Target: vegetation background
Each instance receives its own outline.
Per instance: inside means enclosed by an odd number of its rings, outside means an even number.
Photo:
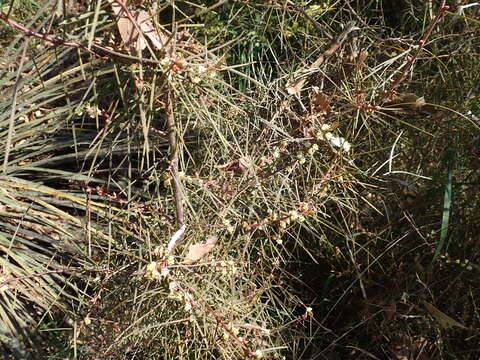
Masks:
[[[0,0],[0,159],[0,351],[4,359],[472,359],[480,357],[479,269],[480,241],[479,143],[480,139],[480,5],[466,1],[374,0],[167,1]]]

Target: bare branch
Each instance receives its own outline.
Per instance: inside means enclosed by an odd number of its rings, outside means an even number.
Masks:
[[[184,224],[183,195],[182,192],[182,186],[179,173],[178,164],[178,154],[179,152],[175,128],[175,117],[173,107],[173,93],[170,89],[168,92],[166,101],[167,105],[167,117],[168,139],[170,147],[170,166],[172,191],[175,203],[176,219],[178,224]]]

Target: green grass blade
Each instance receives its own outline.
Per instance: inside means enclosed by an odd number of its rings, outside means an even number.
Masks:
[[[446,160],[448,164],[448,170],[446,182],[444,192],[444,196],[443,209],[442,220],[440,234],[440,238],[437,245],[432,262],[435,262],[445,245],[448,232],[449,222],[451,209],[452,197],[452,184],[454,168],[455,158],[455,148],[450,148],[447,153]]]

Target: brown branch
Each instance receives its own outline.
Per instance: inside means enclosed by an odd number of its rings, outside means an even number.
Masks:
[[[18,23],[12,19],[2,12],[0,12],[0,18],[6,22],[12,27],[22,32],[27,36],[35,37],[48,42],[56,46],[62,45],[75,48],[84,48],[84,45],[74,42],[68,41],[58,38],[53,37],[47,34],[33,31],[29,29]]]
[[[413,56],[407,56],[406,63],[405,67],[398,77],[393,80],[389,89],[383,92],[376,101],[374,105],[370,105],[369,107],[374,109],[378,107],[386,98],[393,94],[395,90],[402,81],[406,78],[412,67],[414,63],[422,51],[430,36],[432,32],[435,25],[439,22],[441,18],[447,11],[450,7],[445,5],[446,0],[442,0],[438,10],[436,14],[432,17],[431,21],[427,29],[424,34],[423,38],[418,43],[418,47],[415,52]]]
[[[329,48],[313,63],[309,66],[308,70],[311,71],[319,67],[323,64],[325,60],[334,54],[340,47],[347,37],[349,33],[357,29],[355,26],[355,22],[349,22],[345,27],[343,31],[336,39],[332,39],[332,42]],[[304,78],[298,81],[291,86],[287,87],[287,92],[291,95],[300,93],[307,80],[305,76]]]
[[[170,88],[167,93],[166,104],[167,102],[167,118],[168,138],[170,149],[170,166],[169,166],[172,178],[171,179],[172,192],[174,197],[176,217],[177,223],[180,225],[184,224],[184,218],[183,199],[182,186],[179,173],[178,162],[179,147],[177,141],[177,137],[175,129],[175,116],[173,106],[174,99],[172,90]]]
[[[118,58],[130,62],[139,61],[152,64],[159,64],[159,60],[148,59],[129,55],[106,48],[92,42],[90,50],[86,44],[66,40],[52,36],[48,34],[31,30],[13,20],[4,13],[0,11],[0,19],[3,20],[12,27],[22,32],[24,35],[37,38],[50,43],[55,46],[65,46],[84,50],[102,57],[106,56],[110,58]]]
[[[296,4],[293,0],[286,0],[287,5],[288,5],[292,6],[295,10],[299,12],[309,21],[310,21],[313,26],[319,31],[327,37],[330,41],[334,41],[334,39],[332,35],[326,30],[324,26],[323,26],[319,23],[311,16],[300,6]]]

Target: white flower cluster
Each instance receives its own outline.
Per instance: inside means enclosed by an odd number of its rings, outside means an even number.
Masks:
[[[328,130],[331,130],[331,126],[327,124],[323,124],[321,129],[317,134],[317,136],[316,136],[318,140],[325,140],[330,142],[334,147],[339,148],[348,153],[351,149],[351,145],[347,140],[342,137],[336,136],[330,131]]]

